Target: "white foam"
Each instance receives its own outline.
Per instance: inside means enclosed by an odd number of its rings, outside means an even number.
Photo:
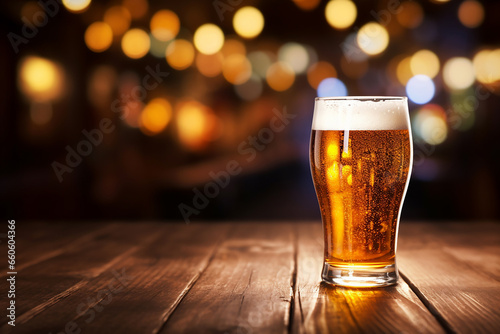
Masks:
[[[409,116],[407,98],[385,97],[346,97],[344,98],[317,98],[316,100],[312,126],[312,130],[404,130],[409,128]]]

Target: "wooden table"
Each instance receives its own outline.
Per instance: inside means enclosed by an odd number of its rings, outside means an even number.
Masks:
[[[133,223],[16,223],[16,327],[7,324],[7,273],[6,260],[2,261],[0,333],[311,333],[500,333],[500,225],[492,223],[402,223],[398,251],[398,262],[402,278],[396,286],[376,289],[335,288],[320,283],[323,244],[321,225],[317,223],[242,223],[170,224],[149,222]],[[6,240],[3,234],[1,253],[7,254]]]

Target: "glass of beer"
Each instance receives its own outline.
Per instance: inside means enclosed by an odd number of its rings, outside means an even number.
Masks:
[[[323,281],[340,286],[361,287],[375,287],[395,284],[398,279],[396,260],[397,236],[402,205],[408,185],[411,169],[413,151],[407,97],[326,97],[316,98],[312,126],[310,150],[311,171],[321,212],[324,234],[324,263],[322,273]]]

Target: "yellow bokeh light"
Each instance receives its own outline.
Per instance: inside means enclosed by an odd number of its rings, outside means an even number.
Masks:
[[[284,62],[278,61],[270,66],[267,72],[266,80],[268,84],[273,90],[281,92],[286,90],[292,86],[295,79],[295,75],[293,70],[290,65]]]
[[[345,29],[349,27],[353,24],[356,19],[357,15],[357,10],[356,6],[353,1],[347,0],[331,0],[327,5],[325,9],[325,16],[327,21],[333,28],[340,29]]]
[[[63,73],[59,65],[47,59],[34,56],[29,56],[21,61],[20,66],[18,82],[20,88],[23,93],[35,101],[40,102],[50,101],[56,99],[61,95],[63,87]]]
[[[219,52],[211,55],[206,55],[201,53],[197,53],[195,62],[196,66],[200,73],[208,77],[215,77],[221,73],[224,59],[223,55]]]
[[[126,32],[123,37],[121,43],[122,49],[125,55],[132,59],[136,59],[144,57],[148,53],[150,46],[150,39],[148,34],[142,29],[135,28]]]
[[[182,144],[191,149],[195,150],[202,149],[212,138],[216,125],[216,119],[211,109],[204,105],[196,101],[187,101],[180,103],[177,107],[177,113],[176,122],[179,138]]]
[[[224,43],[224,34],[220,28],[216,24],[207,23],[199,27],[196,31],[193,38],[194,44],[197,50],[202,53],[209,55],[218,52],[222,47]]]
[[[473,60],[473,64],[475,72],[476,77],[479,82],[486,84],[491,84],[500,81],[500,48],[495,50],[484,50],[480,51],[474,56]]]
[[[146,0],[123,0],[123,6],[127,8],[131,15],[134,20],[140,19],[141,18],[148,12],[149,6],[148,1]]]
[[[432,104],[427,104],[417,111],[412,121],[412,127],[415,131],[415,135],[421,138],[430,145],[437,145],[443,143],[447,137],[447,132],[448,134],[446,113],[443,108],[438,105]]]
[[[171,42],[168,46],[166,52],[166,58],[169,65],[173,68],[179,70],[183,70],[189,67],[193,63],[195,55],[195,51],[193,45],[189,41],[182,39],[178,39]]]
[[[406,86],[406,85],[409,80],[409,79],[413,77],[413,75],[411,67],[411,61],[412,57],[406,57],[401,60],[397,66],[396,70],[396,74],[398,81],[402,84],[400,85]]]
[[[440,68],[440,64],[439,59],[435,53],[429,50],[420,50],[414,54],[411,58],[410,65],[413,75],[423,74],[433,79],[438,73]]]
[[[251,64],[245,56],[238,54],[233,54],[224,60],[223,69],[223,75],[226,80],[231,83],[237,85],[241,84],[245,82],[250,78],[252,70]]]
[[[87,28],[85,32],[84,39],[86,44],[89,49],[95,52],[102,52],[108,49],[111,45],[113,38],[113,33],[111,27],[107,23],[103,22],[94,22]]]
[[[278,53],[278,58],[279,60],[287,63],[291,66],[295,73],[299,74],[305,72],[309,64],[309,54],[307,50],[303,45],[296,43],[285,43],[280,49]]]
[[[445,64],[443,68],[443,79],[445,83],[450,89],[455,90],[462,90],[467,88],[472,85],[475,79],[474,67],[472,63],[469,59],[462,57],[456,57],[448,60]]]
[[[120,36],[130,27],[131,17],[130,13],[125,7],[121,6],[114,6],[106,10],[103,21],[108,24],[111,28],[115,36]]]
[[[333,65],[325,61],[319,61],[309,67],[307,74],[307,79],[309,83],[312,88],[316,89],[321,81],[327,78],[332,77],[337,77],[337,72]]]
[[[223,56],[226,58],[234,54],[239,54],[245,56],[246,54],[246,49],[245,45],[241,41],[234,39],[229,39],[225,40],[224,44],[221,50]]]
[[[154,37],[161,41],[169,41],[176,37],[179,32],[180,26],[180,21],[178,16],[173,12],[169,10],[161,10],[156,12],[151,19],[150,24],[151,33],[155,36]]]
[[[320,2],[320,0],[292,0],[295,4],[298,7],[303,10],[308,11],[315,9],[319,4]]]
[[[421,6],[418,2],[411,2],[408,1],[401,3],[400,8],[397,13],[396,16],[397,21],[404,27],[412,29],[418,27],[422,23],[424,16],[423,10]]]
[[[141,130],[145,133],[149,135],[153,135],[161,132],[168,124],[172,116],[172,106],[166,99],[162,98],[155,98],[146,105],[142,111],[140,118],[140,124]]]
[[[254,38],[260,34],[264,27],[264,17],[260,11],[257,8],[248,6],[238,9],[233,18],[233,26],[237,34],[244,38],[250,39]]]
[[[483,22],[485,13],[484,12],[484,7],[480,2],[472,0],[466,0],[460,4],[458,12],[458,17],[461,23],[465,26],[469,28],[474,28],[478,26]]]
[[[376,55],[382,53],[387,47],[389,43],[389,35],[387,31],[383,26],[378,23],[374,22],[370,22],[362,26],[357,35],[357,43],[360,48],[364,52],[369,55]]]
[[[80,13],[86,10],[89,6],[91,2],[91,0],[62,0],[62,2],[66,9],[72,12],[76,13]]]

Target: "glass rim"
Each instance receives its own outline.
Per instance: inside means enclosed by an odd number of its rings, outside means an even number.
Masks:
[[[316,96],[315,101],[404,101],[408,99],[407,96],[334,96],[332,97],[317,97]]]

